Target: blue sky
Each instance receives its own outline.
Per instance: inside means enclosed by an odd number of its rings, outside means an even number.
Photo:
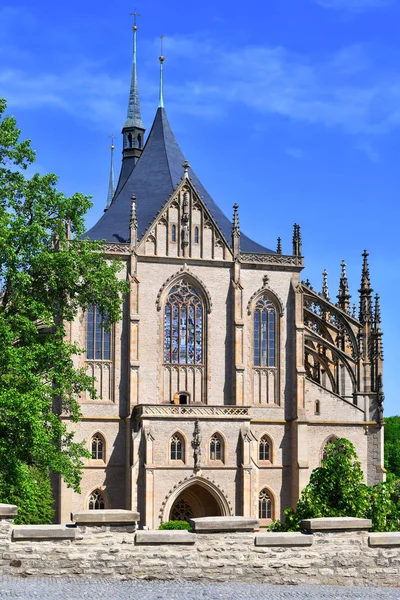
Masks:
[[[398,33],[400,3],[395,0],[256,0],[249,6],[224,0],[195,2],[149,0],[140,7],[138,50],[139,76],[143,119],[149,131],[157,107],[159,35],[164,34],[165,104],[169,119],[183,152],[217,203],[230,217],[233,203],[239,203],[242,230],[267,247],[275,247],[277,235],[282,237],[284,252],[290,253],[293,222],[301,223],[306,267],[301,278],[309,278],[315,289],[320,289],[323,268],[328,269],[331,297],[337,294],[341,259],[346,260],[353,301],[357,303],[363,249],[369,250],[372,288],[381,295],[385,356],[386,415],[400,414],[397,386],[397,341],[400,337],[397,303],[399,297],[400,233],[398,208],[400,137],[400,45]],[[125,120],[131,65],[132,31],[130,14],[135,6],[119,0],[55,3],[42,0],[19,5],[18,0],[0,8],[0,89],[26,137],[30,137],[37,152],[36,170],[60,175],[60,188],[68,194],[78,191],[93,195],[94,206],[88,217],[88,228],[101,216],[107,197],[110,134],[116,135],[115,170],[118,175],[120,163],[120,130]]]

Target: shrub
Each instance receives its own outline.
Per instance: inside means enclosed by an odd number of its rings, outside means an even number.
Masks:
[[[191,530],[191,527],[189,523],[190,522],[178,520],[171,520],[161,524],[158,529],[161,530]]]

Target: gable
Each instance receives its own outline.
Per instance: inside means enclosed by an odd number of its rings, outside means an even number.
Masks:
[[[138,255],[150,256],[192,258],[211,260],[232,260],[231,250],[221,231],[188,177],[182,179],[176,189],[139,242],[136,250]]]

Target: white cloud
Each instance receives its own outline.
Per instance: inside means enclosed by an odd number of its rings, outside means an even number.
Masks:
[[[338,10],[346,10],[354,12],[363,12],[364,10],[368,10],[372,8],[382,8],[383,6],[387,6],[392,3],[392,0],[313,0],[318,4],[324,8],[332,8]]]
[[[340,10],[345,10],[355,12],[361,12],[370,9],[376,8],[380,8],[391,4],[392,0],[314,0],[317,4],[324,8]]]

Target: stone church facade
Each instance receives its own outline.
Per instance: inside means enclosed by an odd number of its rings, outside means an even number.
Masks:
[[[330,300],[326,279],[321,292],[315,292],[310,283],[300,281],[303,267],[300,226],[294,225],[292,254],[283,254],[279,238],[276,250],[268,249],[246,237],[240,230],[238,206],[234,205],[232,222],[222,213],[185,159],[169,125],[160,88],[160,103],[148,138],[140,114],[136,67],[136,29],[135,25],[133,66],[127,120],[123,129],[123,159],[117,188],[111,189],[105,214],[86,235],[91,239],[104,239],[107,258],[122,260],[125,269],[119,275],[130,282],[130,291],[123,304],[123,318],[108,332],[104,330],[95,306],[72,324],[70,337],[87,350],[79,361],[94,378],[99,398],[81,397],[82,422],[73,425],[77,439],[84,440],[93,457],[85,462],[80,495],[58,482],[58,520],[68,522],[71,510],[113,508],[139,510],[143,525],[156,529],[162,521],[212,515],[242,515],[259,517],[263,526],[281,516],[284,508],[295,504],[313,469],[319,466],[327,441],[344,436],[354,444],[369,485],[383,481],[382,346],[378,297],[372,298],[367,252],[363,256],[359,314],[352,310],[344,262],[337,301]],[[164,59],[160,57],[161,79]]]

